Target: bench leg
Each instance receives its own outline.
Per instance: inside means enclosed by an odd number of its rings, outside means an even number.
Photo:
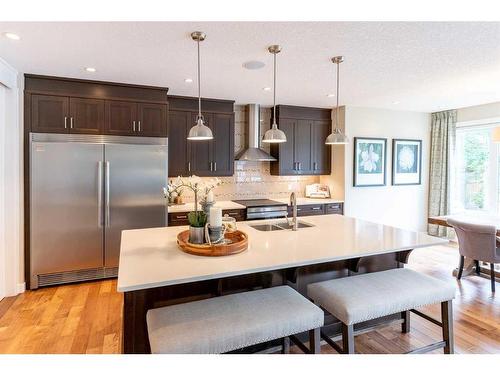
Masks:
[[[410,321],[410,311],[404,311],[402,312],[401,313],[401,318],[403,319],[402,326],[402,332],[405,333],[409,333],[411,328]]]
[[[289,354],[290,352],[290,339],[289,337],[285,337],[281,340],[283,340],[282,345],[282,349],[281,353],[284,354]]]
[[[495,278],[495,274],[494,263],[490,263],[490,269],[491,285],[491,289],[492,293],[495,293],[495,282],[496,282]]]
[[[460,256],[460,260],[458,270],[457,276],[457,280],[460,280],[462,276],[463,272],[464,264],[464,256]]]
[[[342,324],[342,333],[343,349],[343,353],[346,354],[353,354],[355,353],[354,344],[354,332],[353,325],[347,325],[343,323]]]
[[[480,265],[479,260],[474,260],[475,266],[475,271],[477,275],[480,275]]]
[[[446,344],[444,348],[444,354],[453,354],[454,352],[453,322],[452,301],[441,302],[442,331],[443,335],[443,339]]]
[[[320,354],[321,350],[320,341],[321,340],[320,335],[320,327],[309,331],[310,350],[310,354]]]

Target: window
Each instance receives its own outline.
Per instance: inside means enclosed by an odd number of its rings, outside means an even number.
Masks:
[[[499,176],[500,162],[499,144],[492,142],[492,131],[495,126],[485,126],[457,127],[456,144],[454,153],[451,191],[451,208],[452,212],[472,211],[490,214],[499,214],[500,190]]]

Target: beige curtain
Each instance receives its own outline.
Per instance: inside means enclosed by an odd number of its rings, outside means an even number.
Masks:
[[[429,216],[438,216],[450,214],[450,159],[453,155],[455,142],[457,112],[455,110],[432,113],[431,132],[430,176],[429,189]],[[446,227],[435,225],[428,225],[428,234],[439,236],[447,236],[448,232]]]

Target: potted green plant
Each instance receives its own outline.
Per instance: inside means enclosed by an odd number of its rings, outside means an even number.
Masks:
[[[189,243],[200,244],[205,243],[205,226],[207,222],[207,216],[204,211],[198,209],[198,194],[204,191],[205,187],[200,177],[194,175],[187,178],[177,177],[176,181],[170,181],[169,186],[166,190],[180,191],[184,188],[187,188],[193,191],[194,195],[194,211],[188,213],[188,220],[190,225],[189,230]]]

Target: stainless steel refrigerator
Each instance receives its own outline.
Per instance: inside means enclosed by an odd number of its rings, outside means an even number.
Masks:
[[[96,279],[116,276],[119,258],[121,230],[167,226],[167,208],[162,189],[168,182],[167,138],[61,134],[30,133],[30,289],[41,286]]]

